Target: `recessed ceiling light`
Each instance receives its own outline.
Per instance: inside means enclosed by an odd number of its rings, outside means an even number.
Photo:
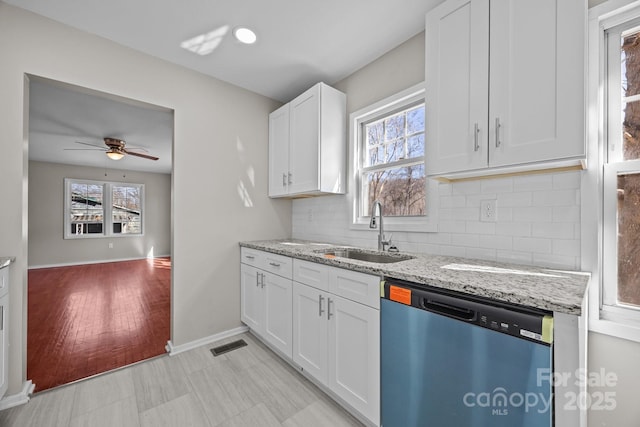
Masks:
[[[238,27],[232,32],[237,40],[245,44],[252,44],[256,42],[257,38],[256,34],[251,30],[245,27]]]

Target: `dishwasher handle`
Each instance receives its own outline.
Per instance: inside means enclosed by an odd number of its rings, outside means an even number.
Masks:
[[[476,321],[476,311],[471,309],[454,305],[436,300],[431,298],[423,297],[421,300],[421,304],[422,308],[431,312],[444,315],[465,321]]]

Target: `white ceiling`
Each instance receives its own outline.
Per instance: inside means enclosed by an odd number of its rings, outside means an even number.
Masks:
[[[425,13],[443,0],[327,0],[320,2],[293,0],[184,0],[180,1],[132,0],[1,0],[71,26],[103,37],[129,47],[220,79],[285,103],[320,80],[332,85],[423,30]],[[166,126],[171,113],[128,101],[122,104],[114,98],[47,81],[32,83],[30,122],[30,159],[115,168],[143,170],[166,173],[170,171],[172,128]],[[107,136],[126,139],[128,146],[143,146],[161,159],[155,162],[129,156],[118,162],[105,163],[106,156],[101,152],[63,150],[80,146],[75,141],[102,144],[102,138]],[[229,29],[210,55],[200,56],[179,47],[182,41],[221,28]],[[231,34],[236,26],[248,26],[257,33],[258,41],[252,45],[244,45],[236,41]],[[162,124],[156,127],[147,125],[155,122]]]
[[[159,173],[171,173],[173,130],[173,111],[142,103],[57,82],[32,77],[30,81],[29,104],[29,160],[114,169],[134,170]],[[141,153],[160,157],[157,161],[127,155],[123,159],[115,161],[109,159],[101,148],[93,148],[76,142],[96,145],[105,149],[104,136],[125,140],[127,149],[139,147]]]

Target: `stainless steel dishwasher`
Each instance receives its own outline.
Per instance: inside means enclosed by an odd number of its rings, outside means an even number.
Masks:
[[[553,320],[551,313],[503,304],[470,296],[392,279],[386,279],[380,308],[381,324],[381,426],[386,427],[546,427],[553,425],[552,360],[552,342]]]

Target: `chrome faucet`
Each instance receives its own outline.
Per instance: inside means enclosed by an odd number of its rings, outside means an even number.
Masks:
[[[391,237],[387,240],[384,235],[383,216],[383,207],[381,201],[375,200],[372,205],[370,223],[369,225],[371,229],[379,228],[378,240],[378,251],[386,251],[385,247],[391,245]],[[376,207],[378,208],[379,216],[378,214],[379,222],[379,227],[376,221]]]

